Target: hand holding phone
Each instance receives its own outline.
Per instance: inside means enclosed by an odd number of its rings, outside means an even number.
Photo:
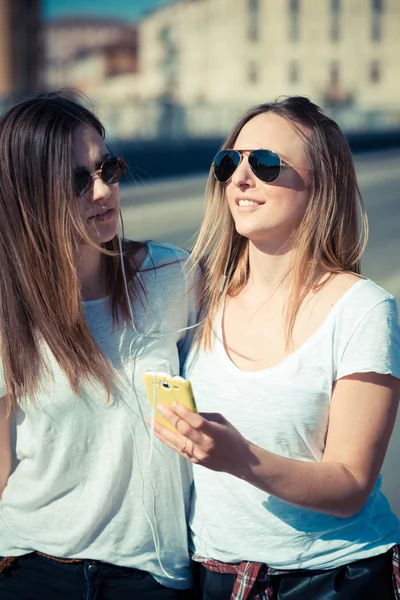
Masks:
[[[158,423],[175,432],[176,430],[160,413],[156,407],[160,404],[172,408],[173,402],[178,402],[190,410],[197,413],[197,409],[194,398],[190,382],[179,376],[171,376],[166,373],[153,371],[146,371],[144,374],[144,379],[146,390],[151,408],[154,410],[155,419]]]

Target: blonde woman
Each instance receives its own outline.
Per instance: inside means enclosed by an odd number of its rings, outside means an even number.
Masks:
[[[185,461],[158,441],[150,462],[151,441],[144,419],[150,412],[143,382],[143,371],[153,367],[178,373],[188,347],[191,323],[196,319],[196,306],[191,286],[182,269],[188,254],[166,244],[129,242],[117,230],[120,209],[119,182],[126,168],[123,158],[110,155],[103,126],[91,112],[72,99],[55,93],[17,104],[0,118],[0,326],[2,371],[0,383],[0,600],[28,599],[33,600],[185,600],[190,597],[191,577],[186,524],[191,476]],[[17,465],[11,465],[10,413],[15,413]]]
[[[381,490],[380,472],[396,417],[400,387],[400,340],[395,299],[360,273],[360,259],[366,237],[366,219],[349,147],[337,125],[306,98],[295,97],[255,107],[241,118],[215,158],[210,174],[208,207],[193,257],[205,271],[202,304],[206,323],[189,356],[186,368],[201,415],[191,413],[181,406],[161,411],[178,430],[177,434],[156,425],[159,438],[194,464],[195,489],[190,520],[193,559],[199,563],[203,600],[243,598],[381,600],[400,598],[399,556],[400,526]]]

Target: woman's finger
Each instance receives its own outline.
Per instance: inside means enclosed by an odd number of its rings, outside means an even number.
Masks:
[[[169,429],[163,425],[154,420],[154,424],[153,425],[154,431],[158,436],[162,436],[164,439],[168,440],[169,444],[175,446],[174,450],[175,449],[179,448],[182,443],[182,440],[187,438],[177,431],[173,431]],[[146,422],[151,428],[152,422],[151,417]]]
[[[163,429],[163,433],[156,432],[156,427],[154,428],[154,432],[157,438],[168,447],[176,452],[188,460],[192,462],[197,462],[193,454],[194,446],[193,442],[184,436],[180,436],[182,444],[178,447],[176,444],[176,437],[173,442],[171,442],[168,434],[171,431],[161,426],[159,427]]]
[[[187,454],[190,458],[193,454],[194,444],[192,440],[185,436],[169,429],[165,427],[156,421],[154,421],[154,432],[160,440],[167,444],[171,448],[177,452],[181,454]],[[151,419],[147,420],[148,425],[151,425]]]
[[[166,435],[164,435],[160,433],[154,428],[154,433],[157,438],[167,446],[173,450],[178,453],[180,453],[181,447],[182,449],[184,445],[186,440],[187,439],[182,436],[181,435],[182,442],[181,446],[177,445],[177,444],[176,440],[172,441],[169,439],[167,439]],[[170,431],[168,429],[164,428],[166,432]]]
[[[171,408],[161,404],[157,406],[157,409],[164,418],[168,420],[171,424],[180,434],[193,440],[193,442],[198,442],[200,438],[198,431],[205,420],[201,416],[190,411],[178,403],[174,403],[173,408]],[[192,417],[198,417],[196,419]]]
[[[205,425],[205,421],[204,417],[200,414],[192,411],[186,408],[185,406],[178,402],[173,402],[173,409],[176,414],[187,422],[193,429],[197,430],[201,430]]]

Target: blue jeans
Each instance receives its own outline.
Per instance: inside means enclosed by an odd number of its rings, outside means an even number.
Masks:
[[[177,590],[165,587],[156,581],[149,573],[135,569],[89,560],[73,563],[63,563],[34,553],[20,557],[12,562],[0,575],[0,600],[7,600],[185,600],[192,600],[192,590]]]

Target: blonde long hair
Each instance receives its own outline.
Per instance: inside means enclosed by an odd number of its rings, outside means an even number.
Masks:
[[[33,398],[39,387],[41,375],[46,371],[42,348],[46,344],[65,373],[74,392],[78,394],[83,380],[96,380],[101,382],[110,395],[111,368],[90,333],[83,314],[77,268],[78,247],[82,238],[88,243],[93,243],[87,235],[80,217],[73,184],[72,139],[74,130],[81,124],[92,126],[104,139],[104,128],[93,113],[73,99],[61,94],[51,93],[20,103],[0,117],[0,330],[1,356],[9,410],[15,409],[18,398]],[[109,242],[101,246],[106,291],[109,295],[114,323],[121,319],[129,321],[129,307],[125,292],[117,236]],[[133,299],[140,295],[135,277],[136,267],[133,257],[141,244],[123,240],[125,273],[132,284]]]
[[[303,138],[311,168],[310,199],[302,221],[291,240],[297,249],[290,271],[287,275],[288,294],[285,315],[286,347],[290,345],[293,328],[300,306],[309,290],[316,287],[316,274],[321,268],[331,275],[346,271],[360,274],[360,260],[365,248],[368,236],[368,221],[358,185],[351,152],[347,140],[337,124],[322,112],[319,107],[303,97],[289,97],[277,101],[256,106],[242,116],[224,142],[220,149],[233,148],[239,134],[245,124],[258,115],[271,112],[284,118],[292,124]],[[206,313],[204,327],[197,337],[197,342],[210,349],[212,343],[212,324],[227,295],[235,296],[245,287],[249,277],[249,240],[237,233],[226,199],[225,185],[216,181],[211,167],[207,187],[208,202],[204,219],[192,255],[192,260],[203,269],[204,278],[199,308]],[[226,274],[226,280],[222,293],[220,289],[221,278]]]

